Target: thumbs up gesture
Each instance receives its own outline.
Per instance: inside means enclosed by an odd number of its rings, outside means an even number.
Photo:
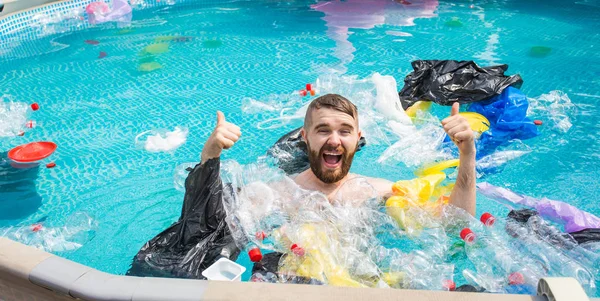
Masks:
[[[217,124],[211,135],[207,140],[203,148],[201,157],[202,163],[210,159],[220,157],[222,150],[231,148],[238,140],[241,135],[241,131],[239,127],[232,123],[227,122],[223,113],[217,110]]]
[[[474,140],[474,135],[472,130],[466,118],[465,118],[459,114],[459,103],[455,102],[452,107],[450,116],[442,120],[442,124],[445,131],[451,139],[457,146],[461,154],[466,153],[470,153],[475,151]]]

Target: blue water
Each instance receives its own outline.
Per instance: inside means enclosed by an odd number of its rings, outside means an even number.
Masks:
[[[548,127],[540,127],[542,135],[526,142],[534,152],[510,162],[501,173],[489,176],[484,180],[533,196],[565,201],[600,216],[597,199],[600,175],[599,112],[595,105],[600,97],[600,3],[596,1],[412,1],[410,6],[391,1],[374,0],[367,4],[349,0],[312,8],[316,1],[229,1],[216,4],[188,3],[134,12],[132,27],[128,31],[108,25],[76,32],[51,35],[31,44],[41,52],[36,56],[17,59],[10,53],[0,56],[0,92],[24,103],[38,102],[42,109],[31,116],[41,125],[20,137],[0,138],[0,153],[27,142],[47,140],[56,142],[59,147],[52,159],[58,166],[52,170],[41,167],[29,177],[24,189],[15,189],[15,183],[5,177],[0,184],[5,196],[2,202],[26,204],[0,220],[0,227],[30,224],[46,216],[46,223],[60,225],[71,213],[85,211],[100,223],[95,238],[78,250],[60,255],[103,271],[124,274],[133,256],[144,243],[175,221],[180,213],[183,193],[173,187],[173,170],[180,163],[197,161],[203,144],[215,123],[215,110],[222,110],[228,119],[243,128],[243,138],[222,157],[245,163],[251,163],[283,134],[299,124],[295,122],[274,130],[259,130],[255,124],[274,115],[242,113],[242,100],[247,97],[261,99],[268,95],[292,93],[327,72],[364,78],[375,72],[396,77],[400,90],[404,76],[411,71],[410,62],[416,59],[441,59],[474,60],[481,65],[509,64],[508,74],[520,74],[524,80],[522,91],[532,98],[556,89],[565,92],[576,106],[570,116],[573,127],[565,134]],[[162,128],[171,130],[177,125],[191,128],[187,142],[173,153],[150,153],[134,146],[134,137],[147,130]],[[400,164],[393,166],[372,164],[386,147],[366,147],[356,156],[352,172],[394,180],[410,178],[413,171]],[[139,52],[160,36],[190,36],[189,41],[169,42],[169,51],[154,57],[163,68],[147,73],[138,71],[139,65],[150,60]],[[488,211],[504,216],[509,210],[481,196],[478,201],[478,214]],[[551,51],[546,57],[532,57],[529,52],[532,46],[550,47]],[[98,45],[85,44],[84,40],[98,40]],[[108,55],[98,59],[101,51]]]

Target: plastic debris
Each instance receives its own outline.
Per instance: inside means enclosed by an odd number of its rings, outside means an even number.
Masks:
[[[135,146],[141,147],[150,152],[170,152],[175,150],[185,143],[187,139],[187,136],[189,131],[185,128],[179,127],[175,127],[174,131],[156,130],[151,130],[138,134],[135,138]],[[149,135],[144,142],[139,139],[145,135]]]

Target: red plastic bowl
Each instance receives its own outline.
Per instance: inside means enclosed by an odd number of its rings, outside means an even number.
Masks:
[[[45,142],[35,142],[22,145],[16,147],[12,149],[8,152],[8,157],[12,160],[18,162],[35,162],[46,158],[52,154],[56,150],[57,146],[54,142]]]

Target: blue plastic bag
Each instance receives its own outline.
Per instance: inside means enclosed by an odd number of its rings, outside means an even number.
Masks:
[[[477,157],[479,158],[492,153],[499,146],[508,144],[510,140],[516,139],[523,140],[529,139],[540,135],[534,122],[526,116],[529,103],[526,96],[518,89],[513,87],[508,87],[499,95],[487,101],[474,103],[470,104],[467,111],[476,112],[483,115],[490,121],[490,129],[482,134],[476,142],[477,150]]]

